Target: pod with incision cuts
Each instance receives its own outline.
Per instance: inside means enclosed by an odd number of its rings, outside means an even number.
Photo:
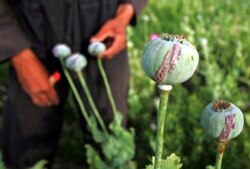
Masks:
[[[199,60],[199,56],[197,51],[195,47],[185,40],[185,35],[180,35],[164,34],[160,37],[150,41],[146,46],[143,52],[142,59],[142,66],[144,70],[149,77],[155,81],[160,84],[168,84],[168,85],[185,82],[193,75],[198,65]]]
[[[216,169],[221,169],[222,159],[227,143],[233,138],[237,137],[241,132],[243,129],[244,123],[244,119],[243,114],[239,108],[233,104],[228,101],[224,100],[219,100],[212,103],[211,102],[208,106],[207,105],[203,111],[201,118],[201,124],[206,134],[211,137],[217,140],[218,147],[215,168]]]
[[[243,114],[239,108],[233,104],[228,101],[224,100],[219,100],[209,104],[203,111],[201,118],[201,123],[203,128],[207,135],[221,142],[226,141],[227,141],[238,136],[241,132],[243,128],[244,122]]]

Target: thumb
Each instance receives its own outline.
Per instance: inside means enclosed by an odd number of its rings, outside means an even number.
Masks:
[[[109,37],[114,37],[114,33],[110,31],[104,32],[101,31],[99,32],[95,35],[91,37],[90,41],[91,43],[96,42],[101,42],[108,38]]]

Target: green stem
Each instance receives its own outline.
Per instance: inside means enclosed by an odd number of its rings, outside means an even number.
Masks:
[[[96,106],[94,102],[88,87],[81,71],[78,71],[76,72],[82,86],[89,102],[91,107],[92,108],[95,115],[99,123],[103,130],[106,134],[108,133],[104,123]]]
[[[170,91],[171,91],[172,87],[171,85],[165,85],[159,84],[158,86],[160,93],[160,102],[157,117],[157,134],[156,147],[155,162],[154,169],[161,169],[162,152],[163,148],[164,134],[164,129],[166,113],[168,103],[168,99]]]
[[[86,110],[84,106],[80,96],[74,83],[67,69],[66,69],[62,60],[60,60],[63,70],[65,76],[69,84],[76,99],[78,103],[80,109],[89,127],[92,128],[92,124],[89,116],[88,115]]]
[[[144,30],[144,43],[147,43],[148,41],[148,34],[149,36],[148,29],[148,22],[146,22],[146,24],[145,22],[143,26]]]
[[[220,142],[219,141],[218,146],[217,152],[216,159],[215,169],[221,169],[223,154],[224,156],[224,152],[226,144],[224,142]]]
[[[117,110],[114,99],[112,95],[111,89],[109,84],[107,76],[103,67],[102,61],[101,59],[97,59],[99,71],[101,72],[102,77],[104,81],[104,86],[105,84],[106,91],[108,95],[109,100],[111,104],[112,108],[114,114],[117,114]]]

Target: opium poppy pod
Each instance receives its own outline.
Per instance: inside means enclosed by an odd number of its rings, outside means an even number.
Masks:
[[[219,100],[212,103],[211,102],[208,106],[207,105],[203,111],[201,118],[201,124],[203,128],[207,135],[211,137],[219,140],[220,142],[227,141],[238,136],[241,132],[243,128],[244,124],[244,119],[243,114],[239,108],[233,104],[228,101],[223,100]]]
[[[64,59],[65,58],[71,54],[71,50],[70,47],[65,44],[59,44],[55,46],[52,51],[54,56],[60,59]]]
[[[177,35],[163,34],[162,37],[153,40],[148,43],[143,52],[142,61],[142,65],[144,70],[149,77],[158,83],[163,84],[172,84],[181,83],[189,79],[194,73],[198,65],[199,60],[199,56],[197,51],[195,47],[185,40],[183,35]]]
[[[104,52],[106,49],[106,47],[104,43],[100,42],[93,42],[95,43],[91,43],[88,47],[88,50],[89,54],[93,56],[97,56]]]
[[[66,67],[69,69],[76,71],[76,72],[81,70],[86,67],[87,63],[87,60],[85,56],[81,54],[77,53],[75,54],[74,54],[67,58],[65,62]]]

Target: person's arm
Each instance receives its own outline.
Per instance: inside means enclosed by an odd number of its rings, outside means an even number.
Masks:
[[[6,60],[10,58],[24,49],[30,47],[31,45],[29,41],[24,34],[20,28],[6,0],[0,0],[0,62]]]
[[[137,19],[139,15],[140,17],[140,15],[142,11],[145,7],[147,3],[147,0],[122,0],[121,4],[122,3],[132,4],[131,5],[133,6],[134,14],[132,18],[131,19],[130,24],[132,25],[136,25]]]
[[[126,47],[126,30],[127,26],[131,23],[131,19],[136,17],[135,16],[139,14],[138,7],[134,6],[136,1],[134,0],[126,0],[120,4],[117,9],[116,14],[114,18],[107,21],[102,27],[97,34],[92,37],[90,41],[92,42],[99,41],[103,41],[108,38],[112,38],[112,42],[108,49],[102,53],[99,57],[106,59],[110,59]]]
[[[39,60],[32,50],[28,48],[26,48],[11,58],[11,63],[14,68],[16,71],[17,77],[20,83],[23,90],[29,95],[31,99],[34,104],[41,107],[52,106],[57,105],[59,102],[58,96],[56,91],[52,84],[50,84],[48,72],[44,66]]]
[[[31,45],[28,39],[24,35],[8,5],[5,0],[0,0],[0,61],[7,60],[9,59],[12,65],[16,71],[17,77],[23,90],[29,95],[33,103],[38,106],[43,107],[57,105],[59,101],[56,91],[50,83],[49,80],[49,75],[46,69],[42,64],[34,53],[30,48]]]

